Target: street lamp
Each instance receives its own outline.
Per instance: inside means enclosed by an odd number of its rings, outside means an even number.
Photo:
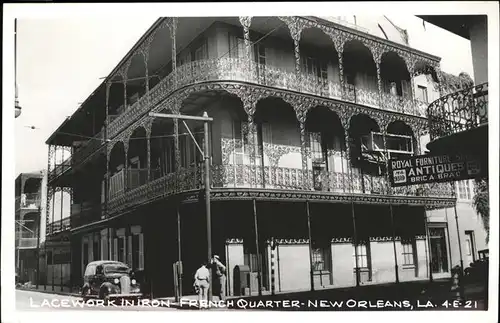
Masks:
[[[205,171],[204,181],[205,193],[206,214],[207,228],[207,249],[208,259],[212,258],[211,226],[210,184],[210,166],[209,143],[209,139],[208,122],[212,122],[213,118],[208,117],[207,112],[204,112],[202,117],[172,114],[154,113],[149,113],[149,116],[162,118],[177,119],[183,120],[183,123],[190,135],[199,151],[202,155],[204,159]],[[204,121],[204,149],[202,150],[198,145],[192,133],[184,120],[193,120]],[[209,285],[208,300],[211,301],[212,297],[212,287],[213,287],[211,274],[209,277]]]
[[[15,31],[14,38],[14,56],[15,82],[15,118],[19,117],[21,114],[21,107],[19,103],[18,97],[17,76],[17,19],[15,19],[14,22],[15,26],[14,27],[14,33]]]

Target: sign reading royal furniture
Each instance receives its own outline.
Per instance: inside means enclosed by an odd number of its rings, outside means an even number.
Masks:
[[[481,164],[480,159],[475,156],[462,155],[458,154],[429,155],[416,156],[395,160],[391,159],[389,162],[389,174],[391,185],[395,187],[402,186],[429,183],[457,181],[474,178],[481,175]]]

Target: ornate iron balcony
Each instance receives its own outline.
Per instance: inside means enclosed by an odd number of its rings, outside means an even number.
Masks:
[[[212,165],[211,184],[213,188],[250,188],[307,191],[315,191],[356,194],[366,194],[425,197],[453,198],[455,194],[451,186],[447,183],[416,185],[405,187],[391,188],[385,177],[366,175],[361,176],[337,172],[323,171],[314,175],[312,169],[305,172],[301,169],[270,166],[246,165],[228,165]],[[109,214],[119,212],[135,205],[139,205],[148,201],[187,191],[202,189],[203,173],[203,168],[183,168],[177,172],[168,174],[143,185],[126,191],[109,200],[108,209]]]
[[[431,141],[446,136],[480,127],[488,123],[488,83],[484,83],[470,88],[459,91],[446,95],[431,103],[427,109],[429,124],[430,137]]]
[[[51,181],[57,178],[62,175],[73,167],[79,164],[85,160],[95,152],[104,146],[104,132],[102,131],[95,136],[91,139],[86,142],[82,147],[77,150],[69,157],[60,164],[55,166],[54,169],[49,172],[48,176],[48,180]]]
[[[46,234],[47,236],[66,231],[70,229],[71,229],[71,217],[67,217],[60,220],[50,223],[47,225]]]
[[[378,91],[362,88],[350,87],[343,96],[340,82],[333,80],[311,75],[302,71],[299,77],[293,72],[270,65],[260,64],[240,58],[224,58],[195,61],[182,65],[163,79],[147,94],[140,98],[123,113],[118,116],[109,124],[108,133],[108,138],[112,138],[148,111],[155,105],[162,101],[175,91],[183,87],[201,82],[216,81],[237,81],[253,83],[259,85],[294,91],[355,103],[386,110],[421,116],[425,115],[425,106],[420,101],[400,97],[380,98]]]

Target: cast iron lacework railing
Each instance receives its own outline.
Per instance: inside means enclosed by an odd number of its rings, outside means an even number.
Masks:
[[[173,92],[183,87],[201,82],[214,81],[238,81],[249,82],[265,86],[294,91],[355,103],[377,108],[419,116],[425,116],[427,106],[424,102],[383,93],[380,100],[378,90],[357,87],[346,83],[346,89],[345,96],[342,95],[341,86],[337,81],[309,74],[302,71],[298,79],[294,70],[288,70],[269,65],[252,62],[239,58],[221,58],[195,61],[182,65],[163,79],[146,94],[141,97],[121,114],[110,119],[107,138],[112,138],[168,96]],[[63,173],[70,167],[80,163],[104,145],[103,132],[100,132],[64,162],[49,173],[49,181]]]
[[[62,219],[48,224],[47,227],[46,231],[46,235],[50,235],[68,230],[71,228],[71,217],[67,217]]]
[[[53,170],[49,172],[48,177],[49,181],[54,179],[58,177],[68,170],[72,167],[80,163],[86,159],[96,151],[100,149],[104,144],[104,132],[102,131],[86,142],[79,148],[70,156],[60,164],[56,165]]]
[[[484,83],[467,89],[462,90],[446,95],[431,103],[428,108],[428,113],[430,132],[430,139],[434,140],[439,138],[445,136],[479,127],[488,123],[488,83]]]
[[[37,209],[40,207],[41,199],[40,193],[28,193],[26,194],[24,193],[20,196],[16,197],[16,211],[20,208]]]
[[[182,65],[159,82],[148,94],[143,96],[109,124],[108,138],[112,138],[155,105],[169,96],[172,92],[185,86],[208,81],[239,81],[255,83],[261,85],[326,97],[393,111],[420,116],[424,116],[427,108],[423,102],[397,96],[395,98],[386,96],[380,101],[378,91],[359,87],[349,87],[346,91],[345,99],[343,98],[340,83],[334,80],[312,75],[302,71],[298,79],[294,71],[283,69],[274,66],[256,63],[240,58],[221,58],[195,61]]]
[[[441,183],[409,186],[405,187],[391,188],[385,176],[359,175],[351,175],[344,173],[323,171],[320,175],[313,178],[313,171],[309,170],[305,172],[301,169],[270,166],[242,165],[212,165],[211,174],[211,187],[216,188],[248,188],[271,189],[313,191],[360,194],[433,197],[450,198],[455,197],[451,186],[447,183]],[[108,210],[111,214],[145,202],[178,193],[203,188],[203,168],[183,168],[177,172],[168,174],[152,181],[147,184],[128,190],[116,196],[109,201]]]

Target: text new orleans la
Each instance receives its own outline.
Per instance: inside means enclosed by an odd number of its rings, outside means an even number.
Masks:
[[[461,172],[465,170],[465,164],[463,160],[453,161],[450,160],[450,156],[442,155],[444,156],[428,156],[419,158],[412,160],[395,160],[391,161],[393,169],[399,169],[406,168],[408,177],[410,182],[416,182],[427,181],[457,178],[461,176]]]

